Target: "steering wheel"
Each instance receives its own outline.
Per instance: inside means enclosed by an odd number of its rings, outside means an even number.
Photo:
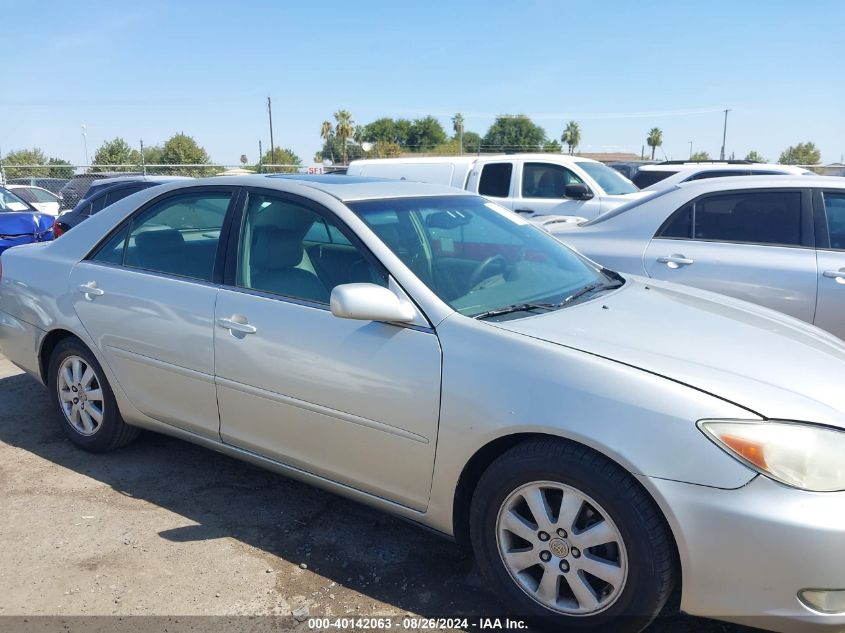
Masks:
[[[476,266],[469,278],[469,288],[474,289],[483,281],[492,276],[503,273],[508,267],[508,260],[501,254],[496,254],[485,259]]]

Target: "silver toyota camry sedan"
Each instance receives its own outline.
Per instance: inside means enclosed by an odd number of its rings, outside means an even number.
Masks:
[[[471,544],[481,570],[510,613],[567,630],[640,631],[678,587],[685,612],[790,632],[845,627],[845,345],[817,328],[749,303],[613,272],[592,263],[515,214],[476,196],[434,185],[333,176],[313,178],[253,176],[174,183],[135,194],[104,210],[53,243],[17,247],[3,253],[0,283],[0,347],[7,357],[46,385],[61,427],[73,443],[93,453],[117,449],[146,429],[174,435],[357,499]]]

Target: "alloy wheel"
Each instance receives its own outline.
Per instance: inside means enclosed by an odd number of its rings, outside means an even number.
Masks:
[[[529,597],[554,612],[574,616],[586,616],[596,614],[610,607],[622,593],[628,573],[628,564],[624,542],[619,530],[606,511],[594,500],[579,490],[558,482],[539,481],[525,484],[508,495],[499,509],[496,525],[498,549],[503,563],[512,578]]]
[[[90,436],[95,434],[103,423],[105,402],[100,380],[95,371],[84,358],[74,355],[70,355],[62,361],[58,371],[57,388],[60,406],[67,421],[76,432],[85,436]]]

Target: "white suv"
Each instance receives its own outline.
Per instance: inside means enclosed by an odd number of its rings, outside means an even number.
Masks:
[[[650,191],[663,189],[686,181],[733,176],[766,175],[815,175],[805,168],[788,165],[760,163],[753,163],[749,161],[667,161],[662,163],[641,166],[634,176],[633,181],[640,189]]]

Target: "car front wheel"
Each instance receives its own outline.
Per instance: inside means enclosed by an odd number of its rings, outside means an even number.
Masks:
[[[554,440],[529,440],[509,450],[490,465],[477,486],[470,509],[470,532],[479,567],[510,612],[546,628],[580,631],[638,631],[645,627],[663,607],[674,585],[675,569],[674,546],[662,516],[648,495],[627,472],[599,454],[580,445]]]
[[[70,440],[80,448],[93,452],[106,452],[127,444],[138,436],[139,430],[126,424],[121,418],[113,393],[97,360],[82,342],[74,338],[68,338],[61,341],[53,351],[49,364],[48,385],[51,401],[58,415],[62,429]]]

